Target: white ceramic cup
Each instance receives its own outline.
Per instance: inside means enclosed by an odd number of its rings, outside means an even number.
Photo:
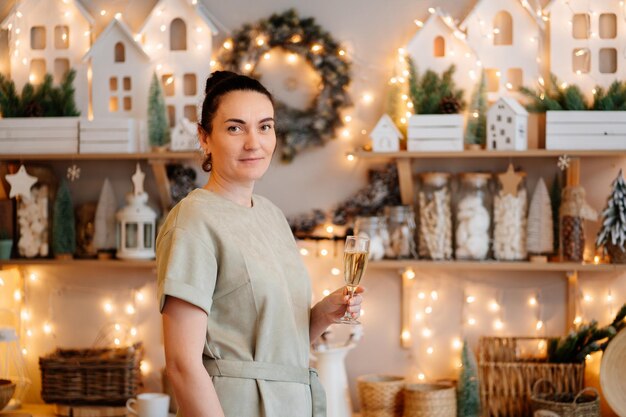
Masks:
[[[127,400],[126,405],[127,409],[132,413],[140,417],[168,417],[168,414],[170,398],[168,395],[161,393],[143,393],[138,395],[136,399],[132,398]],[[132,407],[136,404],[136,408]]]

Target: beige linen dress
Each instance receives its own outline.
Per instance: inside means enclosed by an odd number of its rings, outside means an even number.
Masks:
[[[281,369],[309,371],[309,322],[311,294],[310,281],[293,236],[282,212],[267,199],[254,194],[252,208],[244,207],[206,189],[196,189],[171,210],[157,238],[157,266],[158,280],[157,293],[162,311],[166,296],[176,297],[203,309],[208,315],[206,341],[203,354],[226,417],[308,417],[312,416],[311,389],[306,383],[289,382],[256,372],[229,375],[225,365],[240,369],[241,360],[246,364],[253,362],[271,373]],[[212,359],[218,359],[217,366],[208,366]],[[221,377],[218,368],[226,369]]]

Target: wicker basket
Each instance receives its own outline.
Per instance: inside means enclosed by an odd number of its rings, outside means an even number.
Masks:
[[[403,390],[405,381],[403,376],[383,375],[366,375],[357,378],[358,391],[361,405],[361,411],[362,417],[402,417],[403,411]]]
[[[16,384],[10,380],[4,379],[0,379],[0,410],[4,409],[11,399],[14,393],[16,388]]]
[[[553,384],[545,380],[540,380],[535,383],[531,397],[531,405],[534,417],[548,417],[552,416],[556,413],[559,417],[600,417],[600,403],[598,391],[594,388],[585,388],[576,394],[570,393],[557,393]],[[550,392],[544,393],[540,393],[538,389],[545,384],[550,388]],[[593,395],[586,394],[590,391]]]
[[[544,339],[532,338],[514,338],[484,337],[480,339],[478,360],[481,394],[482,412],[483,416],[510,417],[531,416],[531,409],[529,399],[534,384],[541,379],[547,380],[554,385],[557,392],[578,392],[583,388],[584,370],[584,364],[555,364],[545,362],[545,354],[542,362],[540,357],[530,352],[525,353],[525,346],[531,345],[536,347]]]
[[[440,384],[409,384],[405,386],[404,395],[404,412],[403,417],[456,417],[457,414],[456,391],[453,386]]]
[[[136,395],[141,383],[141,376],[139,368],[143,350],[140,342],[133,346],[121,348],[75,349],[58,349],[50,355],[39,359],[42,381],[42,399],[47,403],[52,403],[72,405],[124,405],[126,400]]]

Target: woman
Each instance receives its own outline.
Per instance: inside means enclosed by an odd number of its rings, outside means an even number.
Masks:
[[[261,178],[269,167],[276,145],[272,96],[257,80],[233,73],[222,71],[213,73],[207,81],[198,132],[201,145],[206,157],[202,167],[211,174],[205,186],[192,192],[170,212],[157,238],[158,293],[163,319],[166,366],[179,406],[179,415],[186,417],[316,417],[325,415],[325,398],[315,374],[308,371],[309,345],[333,322],[347,311],[357,318],[360,311],[361,295],[350,299],[341,287],[311,308],[310,282],[292,234],[282,212],[268,200],[253,193],[255,181]]]

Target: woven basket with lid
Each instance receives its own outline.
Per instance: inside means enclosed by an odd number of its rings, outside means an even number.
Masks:
[[[405,381],[403,376],[385,375],[372,374],[374,375],[365,375],[357,378],[357,384],[359,396],[361,404],[361,413],[362,417],[402,417],[404,400],[403,395],[403,389]]]
[[[403,417],[457,417],[456,389],[452,386],[443,384],[409,384],[405,386],[404,395],[404,412]]]

